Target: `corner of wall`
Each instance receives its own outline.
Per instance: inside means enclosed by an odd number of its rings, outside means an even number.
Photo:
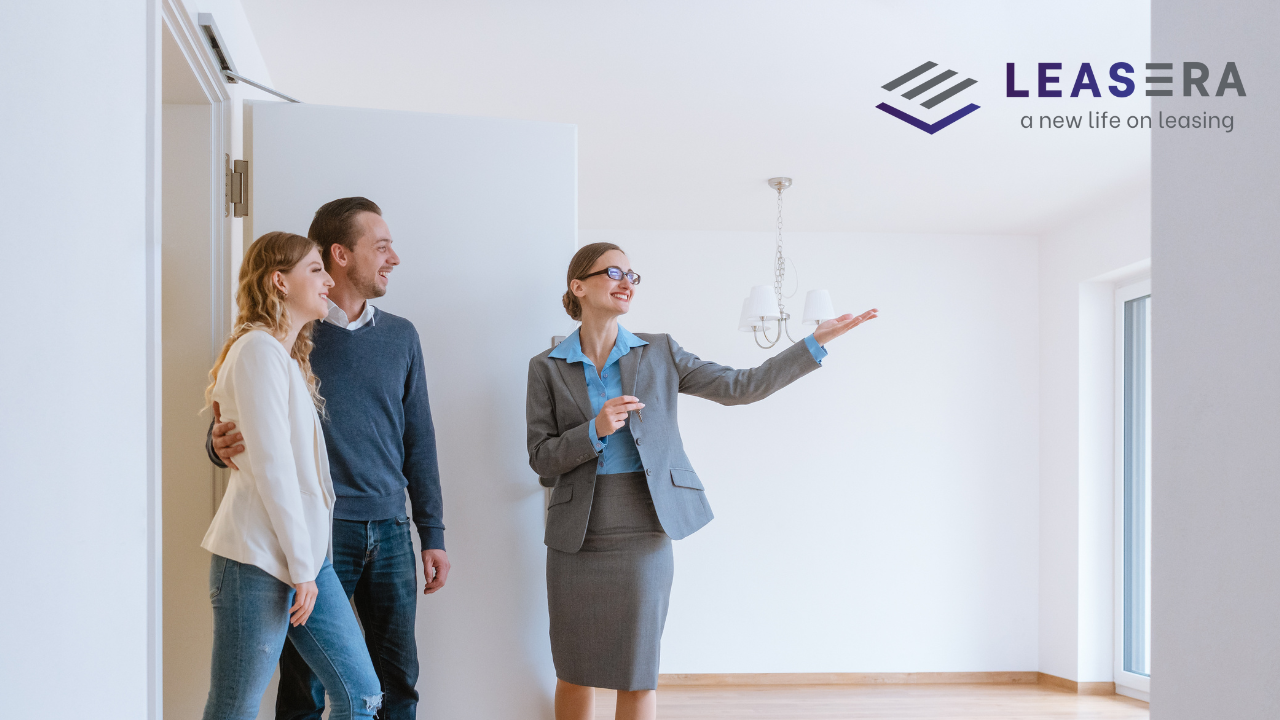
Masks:
[[[1082,214],[1075,222],[1040,237],[1041,404],[1040,671],[1078,682],[1103,682],[1112,680],[1113,624],[1113,342],[1112,293],[1117,279],[1150,262],[1150,195],[1148,186],[1135,187],[1121,197]]]

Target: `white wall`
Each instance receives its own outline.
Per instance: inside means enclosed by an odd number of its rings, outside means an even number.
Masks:
[[[786,243],[802,288],[827,287],[840,311],[879,307],[882,317],[833,343],[824,368],[756,406],[725,408],[690,396],[681,399],[682,434],[718,518],[699,533],[676,544],[676,577],[662,660],[663,673],[974,671],[1036,670],[1037,666],[1037,247],[1031,238],[817,233],[789,233]],[[604,240],[620,243],[643,278],[635,309],[623,322],[632,331],[667,332],[703,358],[745,368],[771,356],[735,327],[749,285],[771,282],[772,233],[582,231],[581,244]],[[798,318],[804,301],[802,292],[789,302]]]
[[[1211,717],[1251,720],[1280,717],[1280,542],[1280,311],[1280,202],[1280,78],[1276,74],[1274,39],[1280,31],[1280,5],[1256,0],[1225,4],[1194,0],[1163,0],[1153,3],[1153,56],[1171,61],[1200,60],[1218,71],[1227,60],[1237,62],[1248,97],[1157,98],[1156,109],[1167,113],[1234,113],[1236,126],[1232,134],[1169,130],[1155,133],[1153,144],[1153,356],[1153,568],[1152,717],[1161,720],[1198,720]]]
[[[1150,259],[1150,198],[1145,188],[1135,188],[1104,205],[1083,210],[1075,221],[1041,239],[1039,262],[1040,400],[1039,430],[1040,514],[1040,552],[1039,671],[1079,682],[1108,682],[1112,681],[1113,541],[1113,414],[1114,410],[1113,289],[1116,278],[1143,272],[1142,262]]]
[[[0,63],[11,69],[0,80],[0,136],[6,137],[6,164],[22,172],[6,172],[0,184],[8,210],[1,234],[7,265],[5,288],[12,316],[30,318],[4,342],[0,357],[0,543],[6,548],[0,582],[4,618],[0,626],[0,689],[15,712],[37,712],[53,718],[144,718],[148,704],[147,550],[148,536],[147,248],[148,12],[146,3],[108,4],[73,1],[62,3],[23,3],[7,6],[0,28]],[[104,58],[110,58],[110,81],[103,81]]]

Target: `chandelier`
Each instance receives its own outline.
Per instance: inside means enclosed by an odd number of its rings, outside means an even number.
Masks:
[[[788,322],[791,316],[786,312],[782,289],[788,261],[783,254],[783,191],[791,186],[793,179],[786,177],[777,177],[768,179],[768,183],[777,193],[776,249],[774,261],[774,280],[772,288],[768,285],[754,286],[743,303],[738,330],[752,333],[757,345],[765,350],[774,347],[785,335],[792,343],[796,342],[789,334]],[[807,291],[801,325],[817,325],[826,320],[836,317],[828,291],[824,289]],[[769,338],[771,322],[773,326],[773,339]]]

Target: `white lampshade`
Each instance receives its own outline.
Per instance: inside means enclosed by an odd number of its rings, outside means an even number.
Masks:
[[[751,302],[750,297],[744,299],[738,329],[744,332],[752,332],[762,328],[763,322],[760,318],[749,315],[750,304]]]
[[[808,290],[805,302],[802,323],[817,325],[824,321],[837,317],[828,291],[824,289]]]
[[[777,300],[774,295],[772,287],[768,285],[759,285],[753,287],[744,307],[744,315],[753,318],[763,318],[769,320],[776,320],[780,318]]]

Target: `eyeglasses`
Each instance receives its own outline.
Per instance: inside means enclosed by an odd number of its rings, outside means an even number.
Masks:
[[[612,280],[616,281],[620,280],[624,277],[633,285],[638,285],[641,279],[640,275],[632,271],[625,271],[615,266],[611,266],[605,269],[585,275],[576,279],[583,280],[597,275],[606,274]]]

